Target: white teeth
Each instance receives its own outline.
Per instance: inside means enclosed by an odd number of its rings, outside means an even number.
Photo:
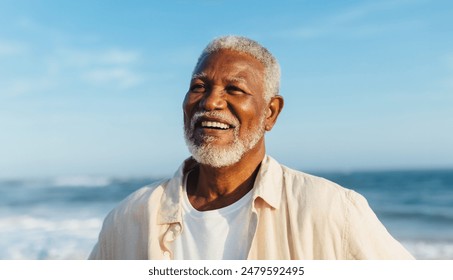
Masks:
[[[217,122],[208,121],[204,121],[201,123],[202,127],[208,127],[213,128],[228,129],[229,127],[229,125],[223,123]]]

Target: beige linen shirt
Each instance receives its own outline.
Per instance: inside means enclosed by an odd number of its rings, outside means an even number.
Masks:
[[[322,178],[296,171],[282,165],[269,156],[265,156],[254,184],[252,206],[252,240],[247,259],[414,259],[388,232],[370,208],[366,200],[361,195]],[[89,259],[172,259],[171,242],[178,238],[182,230],[181,204],[184,174],[195,166],[196,162],[189,158],[182,165],[172,179],[166,180],[140,189],[129,196],[106,217],[98,241],[90,255]]]

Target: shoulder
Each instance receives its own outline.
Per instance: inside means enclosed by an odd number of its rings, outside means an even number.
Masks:
[[[281,165],[283,177],[283,183],[287,191],[298,197],[302,196],[311,198],[316,196],[316,200],[323,200],[340,199],[343,201],[354,200],[358,196],[362,196],[355,192],[334,182],[325,178],[313,175],[303,172]]]
[[[367,201],[362,195],[353,190],[338,184],[328,179],[292,169],[281,164],[283,179],[283,183],[286,203],[290,205],[300,213],[315,215],[319,217],[324,217],[334,223],[342,224],[350,222],[351,218],[357,216],[352,213],[360,212],[364,215],[374,215],[373,211],[371,210]]]
[[[351,259],[409,259],[413,258],[388,232],[369,205],[365,197],[353,190],[344,187],[327,179],[302,172],[281,165],[286,203],[289,209],[295,210],[299,221],[306,226],[305,221],[311,221],[313,227],[317,228],[317,232],[322,232],[323,242],[329,239],[334,240],[341,240],[340,258]]]
[[[120,202],[109,214],[105,221],[118,222],[118,219],[142,218],[148,211],[148,208],[154,204],[158,203],[167,184],[169,180],[168,179],[164,179],[145,186],[139,189],[132,193]]]
[[[139,259],[146,258],[146,251],[137,244],[146,244],[146,233],[148,228],[148,224],[154,208],[152,205],[158,205],[163,190],[169,181],[163,180],[141,188],[131,194],[123,200],[108,214],[103,223],[101,231],[99,235],[98,242],[89,256],[90,259]]]

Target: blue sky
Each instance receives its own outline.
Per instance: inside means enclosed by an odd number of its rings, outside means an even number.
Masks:
[[[181,103],[188,86],[191,71],[202,48],[214,37],[229,34],[245,35],[257,40],[270,49],[280,61],[282,69],[281,93],[285,98],[285,107],[276,126],[266,137],[268,153],[286,165],[303,170],[334,170],[345,171],[371,169],[453,168],[453,1],[402,0],[388,1],[205,1],[0,1],[0,178],[44,177],[73,175],[154,176],[171,175],[189,154],[183,141]]]

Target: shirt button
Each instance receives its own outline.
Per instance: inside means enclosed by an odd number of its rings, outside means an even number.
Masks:
[[[181,227],[178,223],[175,227],[175,230],[180,231],[181,229]]]
[[[163,253],[164,257],[169,258],[170,256],[170,252],[166,251]]]

